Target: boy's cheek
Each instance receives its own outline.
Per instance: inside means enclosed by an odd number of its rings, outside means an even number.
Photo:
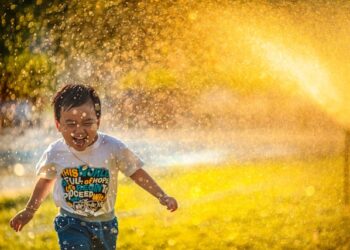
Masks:
[[[97,131],[99,126],[97,125],[99,124],[93,124],[91,127],[92,132],[93,131]]]
[[[65,133],[66,131],[66,129],[62,127],[59,127],[57,128],[60,133]]]
[[[58,131],[63,134],[67,133],[68,130],[66,130],[68,129],[62,126],[58,125],[57,128]]]

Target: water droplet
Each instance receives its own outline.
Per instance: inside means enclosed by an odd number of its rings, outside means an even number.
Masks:
[[[28,236],[30,239],[34,239],[35,238],[35,234],[32,232],[28,232]]]
[[[315,187],[313,186],[308,186],[305,190],[306,196],[310,197],[314,195],[315,191]]]
[[[174,246],[176,243],[177,242],[173,239],[169,239],[168,242],[169,247],[170,246]]]
[[[15,175],[19,176],[23,176],[25,174],[25,170],[22,164],[18,163],[16,165],[15,163],[13,170]]]

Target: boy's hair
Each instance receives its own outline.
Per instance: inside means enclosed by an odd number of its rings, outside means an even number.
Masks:
[[[60,90],[56,93],[53,99],[52,104],[54,107],[55,120],[59,121],[61,113],[62,107],[64,111],[65,110],[70,110],[71,108],[80,106],[90,101],[92,101],[97,118],[100,119],[101,113],[101,104],[100,99],[93,87],[81,84],[67,84]]]

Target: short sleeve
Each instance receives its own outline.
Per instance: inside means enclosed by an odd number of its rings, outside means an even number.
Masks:
[[[119,170],[125,175],[129,177],[133,174],[144,165],[144,162],[134,153],[127,147],[124,144],[123,147],[118,150],[117,155],[117,161]]]
[[[41,178],[50,179],[54,179],[56,176],[57,172],[56,165],[52,160],[50,156],[50,152],[48,148],[43,154],[38,162],[36,166],[36,175]]]

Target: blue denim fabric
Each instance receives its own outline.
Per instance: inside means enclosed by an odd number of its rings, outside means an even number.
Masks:
[[[116,249],[116,244],[118,233],[118,222],[116,217],[112,220],[103,222],[88,222],[75,218],[68,216],[59,215],[55,218],[54,225],[55,229],[58,234],[60,249],[64,250],[77,249],[91,250],[95,249],[108,250],[112,250]]]

